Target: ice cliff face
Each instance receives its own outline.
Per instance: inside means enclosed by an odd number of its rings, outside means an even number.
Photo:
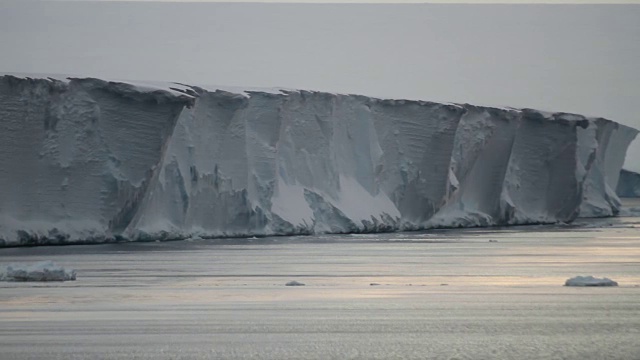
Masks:
[[[443,227],[568,222],[579,216],[608,216],[616,214],[620,203],[614,191],[627,147],[638,132],[611,121],[569,114],[402,100],[383,100],[362,96],[303,91],[222,91],[182,85],[146,87],[94,79],[38,79],[6,75],[0,81],[0,245],[180,238],[190,236],[237,236],[390,231]]]
[[[620,171],[620,176],[617,187],[616,192],[619,197],[640,197],[640,174],[630,171],[624,169]]]

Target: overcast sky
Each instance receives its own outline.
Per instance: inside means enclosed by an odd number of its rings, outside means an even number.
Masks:
[[[574,112],[605,117],[640,128],[640,117],[636,108],[640,98],[640,5],[493,5],[435,4],[371,5],[301,4],[244,4],[164,2],[60,2],[6,1],[0,1],[0,71],[72,74],[123,79],[179,81],[188,83],[299,88],[363,94],[381,97],[404,98],[537,108],[545,110]],[[640,140],[630,151],[627,167],[640,171]]]

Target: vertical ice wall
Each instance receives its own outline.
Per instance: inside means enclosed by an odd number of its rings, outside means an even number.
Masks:
[[[452,193],[446,207],[429,221],[435,225],[442,225],[473,226],[494,224],[499,219],[506,218],[504,207],[507,203],[503,197],[503,191],[518,127],[520,114],[516,110],[498,109],[465,105],[465,112],[457,128],[456,132],[450,177]]]
[[[535,222],[572,221],[577,215],[577,208],[580,203],[581,180],[576,178],[577,128],[582,124],[581,120],[571,121],[555,114],[546,116],[542,113],[526,109],[521,112],[520,121],[512,149],[503,192],[505,222],[512,224],[521,224]]]
[[[388,231],[442,227],[567,222],[578,216],[609,216],[616,213],[620,204],[613,190],[629,143],[638,132],[611,121],[571,114],[402,100],[381,100],[363,96],[304,91],[264,91],[208,90],[200,87],[148,88],[93,79],[31,79],[6,76],[0,78],[0,148],[4,155],[0,159],[0,239],[9,244],[126,239],[180,238],[196,234],[203,236],[228,236]]]
[[[586,162],[582,161],[587,169],[583,189],[583,195],[579,213],[581,217],[611,216],[617,214],[620,206],[620,202],[615,192],[618,182],[619,176],[625,157],[628,146],[635,138],[637,130],[600,118],[592,121],[586,131],[581,131],[582,144],[592,143],[590,157]]]
[[[634,131],[607,120],[586,118],[581,115],[401,100],[382,100],[359,96],[300,91],[234,93],[197,88],[199,97],[194,108],[185,111],[178,122],[157,187],[153,192],[156,203],[143,212],[145,220],[134,225],[145,234],[199,233],[214,236],[249,234],[279,234],[405,230],[444,226],[477,226],[513,224],[568,222],[579,216],[606,216],[615,214],[619,205],[608,193],[610,168],[620,166],[625,153],[610,149],[609,139],[616,134],[631,134],[625,141],[632,139]],[[212,182],[216,191],[214,196],[204,195]],[[585,185],[599,182],[603,186],[590,188]],[[616,139],[621,150],[628,144]]]
[[[70,79],[66,81],[5,76],[0,79],[0,181],[0,237],[9,241],[38,242],[38,238],[63,240],[71,236],[77,239],[103,238],[109,234],[117,234],[125,228],[136,213],[146,190],[153,181],[155,167],[160,164],[166,146],[179,114],[193,99],[170,96],[164,93],[140,92],[130,85],[93,79]]]

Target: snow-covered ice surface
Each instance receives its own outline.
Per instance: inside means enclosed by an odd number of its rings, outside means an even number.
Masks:
[[[580,220],[570,225],[540,225],[494,229],[462,229],[404,233],[270,237],[255,239],[228,239],[0,249],[0,264],[32,262],[51,259],[76,269],[80,275],[75,282],[53,283],[28,283],[0,282],[0,347],[3,359],[299,359],[635,359],[640,352],[640,216]],[[606,276],[619,282],[618,287],[563,287],[564,280],[579,274]],[[295,288],[285,287],[285,282],[296,279],[307,285]]]
[[[620,204],[615,189],[628,146],[638,131],[608,120],[571,114],[419,101],[378,99],[364,96],[284,89],[245,89],[161,83],[109,81],[89,78],[31,76],[23,75],[0,75],[0,211],[0,245],[16,245],[170,239],[337,233],[360,233],[437,228],[570,222],[577,217],[611,216],[618,213]]]
[[[69,281],[76,280],[76,274],[75,270],[65,270],[65,268],[50,261],[43,261],[33,264],[12,264],[7,266],[4,270],[0,268],[0,281],[34,282],[63,281]]]
[[[566,280],[565,286],[588,287],[597,286],[618,286],[617,282],[605,277],[603,278],[598,278],[590,275],[588,276],[577,276]]]

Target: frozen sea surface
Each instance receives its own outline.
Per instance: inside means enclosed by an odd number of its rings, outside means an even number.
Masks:
[[[640,357],[640,217],[625,218],[584,220],[569,226],[533,226],[503,229],[474,229],[392,234],[249,239],[214,241],[201,240],[159,243],[136,243],[104,245],[0,249],[0,265],[50,260],[77,270],[77,281],[64,283],[0,283],[0,359],[426,359],[632,359]],[[618,281],[619,287],[597,288],[563,287],[565,279],[579,275],[605,276]],[[288,281],[300,281],[307,286],[285,287]]]

